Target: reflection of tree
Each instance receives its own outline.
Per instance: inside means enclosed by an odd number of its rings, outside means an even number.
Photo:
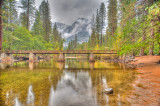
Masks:
[[[89,66],[89,62],[85,60],[87,59],[66,59],[66,65],[67,63],[69,67],[67,68],[83,68],[81,69],[86,68],[91,68]]]
[[[0,104],[4,103],[6,98],[6,93],[13,91],[8,101],[13,101],[17,96],[20,103],[27,103],[27,96],[29,85],[33,85],[33,91],[36,98],[34,104],[39,105],[48,105],[52,99],[53,98],[56,103],[60,103],[60,100],[67,100],[62,103],[69,103],[69,98],[71,102],[72,100],[72,104],[81,103],[86,103],[93,101],[91,105],[99,105],[104,106],[107,104],[106,95],[102,93],[102,92],[106,86],[110,87],[114,89],[114,95],[108,95],[109,99],[109,105],[118,105],[119,102],[125,103],[127,105],[131,105],[124,99],[117,95],[125,96],[130,89],[129,85],[134,79],[134,71],[130,70],[125,71],[118,66],[120,65],[110,63],[100,62],[95,62],[94,65],[87,62],[88,61],[80,60],[76,59],[76,60],[71,59],[67,59],[65,64],[70,68],[75,68],[75,70],[60,70],[61,67],[64,67],[64,63],[60,64],[54,61],[42,61],[37,63],[33,71],[29,71],[29,63],[23,62],[17,63],[17,66],[14,65],[11,69],[5,69],[1,71],[0,78]],[[92,69],[90,68],[94,67],[93,70],[84,70],[84,68]],[[6,105],[13,105],[11,102]],[[78,99],[77,100],[77,95],[80,95]],[[52,93],[55,97],[51,97]],[[94,102],[93,100],[94,97]]]
[[[29,85],[28,92],[27,100],[27,104],[32,104],[32,106],[34,106],[35,96],[34,94],[32,85]]]
[[[0,83],[0,106],[3,106],[5,103],[5,99],[3,98],[4,96],[4,94],[2,90],[3,90],[2,87],[3,86],[1,80]]]
[[[55,89],[56,87],[58,82],[61,78],[63,71],[50,69],[34,69],[34,71],[29,71],[29,69],[27,68],[13,68],[9,70],[11,71],[7,71],[5,70],[1,71],[0,82],[0,89],[3,89],[1,90],[0,91],[0,103],[4,104],[4,103],[6,100],[6,93],[9,91],[10,94],[8,99],[9,103],[5,105],[14,105],[14,103],[10,101],[15,101],[15,98],[18,97],[18,99],[21,103],[26,104],[27,102],[27,95],[29,86],[31,83],[33,87],[33,91],[36,98],[34,104],[36,104],[40,105],[48,103],[49,96],[49,92],[51,84],[52,84]],[[13,93],[11,95],[11,89]],[[40,104],[40,100],[41,102],[43,104]],[[50,80],[49,78],[50,75]],[[2,94],[4,95],[1,95]]]
[[[135,77],[134,79],[134,71],[132,70],[123,71],[122,69],[116,70],[112,69],[114,70],[98,70],[90,71],[90,73],[92,80],[93,86],[96,87],[98,95],[97,96],[98,101],[105,105],[106,103],[106,99],[105,94],[102,93],[103,89],[104,91],[104,86],[103,82],[104,83],[103,79],[106,79],[108,87],[109,87],[113,88],[114,92],[114,94],[113,95],[109,95],[109,105],[117,105],[118,102],[115,102],[115,100],[118,101],[118,99],[119,99],[117,95],[119,94],[120,95],[127,95],[127,94],[131,89],[129,84],[133,81],[134,81]],[[125,98],[121,101],[123,102],[129,105],[130,105]]]

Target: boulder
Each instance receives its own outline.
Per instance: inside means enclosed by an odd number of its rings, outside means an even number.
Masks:
[[[113,94],[113,88],[106,88],[104,91],[105,94]]]

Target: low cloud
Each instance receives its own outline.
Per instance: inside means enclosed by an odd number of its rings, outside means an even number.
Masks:
[[[78,18],[84,17],[85,18],[89,18],[91,17],[93,13],[95,13],[97,8],[99,7],[101,2],[105,2],[105,0],[49,0],[50,5],[51,9],[52,21],[65,23],[66,24],[70,24]]]
[[[101,3],[102,2],[106,2],[106,0],[49,0],[50,6],[51,11],[52,21],[57,22],[61,22],[69,25],[73,23],[77,18],[82,18],[80,17],[87,18],[91,18],[91,16],[92,16],[94,12],[95,14],[97,7],[98,9]],[[38,8],[42,1],[43,0],[36,0],[36,7]]]

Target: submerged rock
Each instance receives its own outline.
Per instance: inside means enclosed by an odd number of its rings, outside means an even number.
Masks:
[[[106,88],[104,91],[105,94],[113,94],[113,88]]]

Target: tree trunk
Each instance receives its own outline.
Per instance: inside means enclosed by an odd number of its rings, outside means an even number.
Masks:
[[[160,42],[158,42],[159,48],[159,54],[157,55],[160,55]]]
[[[153,55],[154,45],[154,29],[152,28],[151,31],[151,35],[150,36],[152,41],[150,43],[149,55]],[[153,22],[152,20],[151,24],[153,27]]]
[[[145,48],[143,46],[141,50],[140,49],[140,54],[138,55],[143,56],[144,56],[144,52]],[[142,39],[143,43],[146,39],[146,33],[144,28],[144,30]]]
[[[3,0],[0,0],[0,53],[2,49],[2,45],[3,33],[3,26],[2,13],[2,8]]]

